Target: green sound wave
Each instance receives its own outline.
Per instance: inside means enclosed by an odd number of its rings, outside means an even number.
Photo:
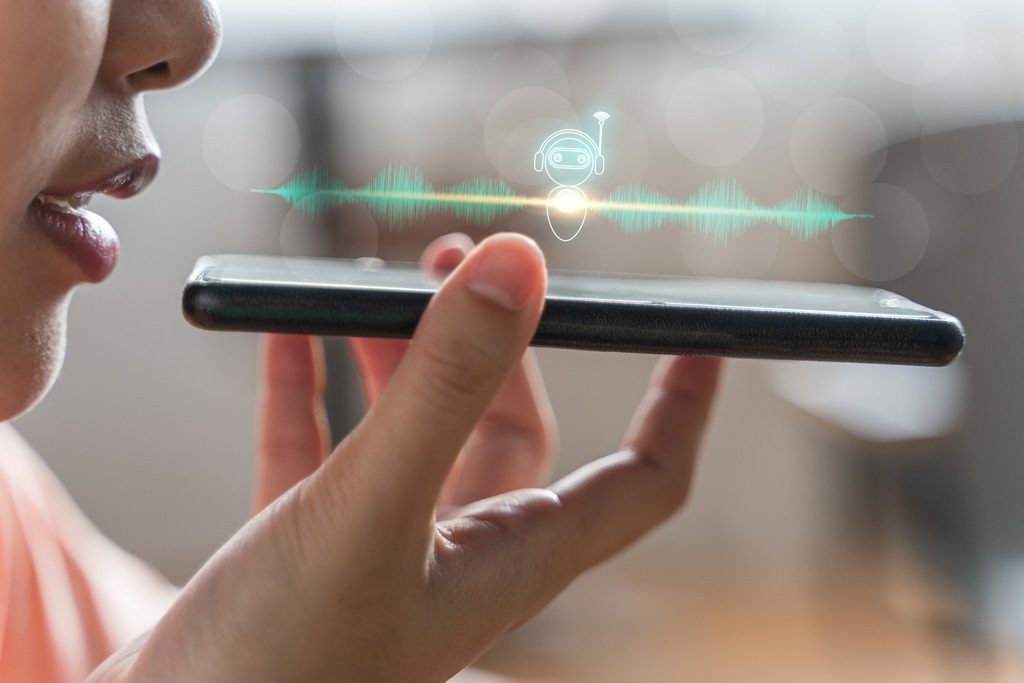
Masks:
[[[640,185],[620,187],[604,198],[588,198],[587,211],[603,216],[629,234],[639,234],[659,229],[670,223],[683,225],[722,244],[761,223],[774,223],[802,239],[809,239],[829,230],[842,221],[855,218],[870,218],[872,214],[850,214],[842,211],[828,199],[808,190],[772,206],[761,204],[746,194],[734,180],[717,180],[704,185],[685,200],[679,200]],[[277,196],[308,215],[322,217],[332,208],[353,202],[362,204],[393,230],[413,225],[431,215],[447,214],[472,224],[487,225],[528,207],[543,209],[548,205],[548,197],[533,197],[518,193],[500,179],[480,178],[461,182],[443,189],[436,188],[416,169],[403,165],[393,165],[386,168],[366,186],[352,188],[346,186],[319,169],[292,178],[279,188],[252,191]]]
[[[416,169],[401,165],[388,167],[368,184],[358,188],[348,188],[318,169],[290,180],[275,190],[253,190],[253,192],[277,195],[306,214],[316,217],[323,216],[330,208],[353,202],[364,204],[377,219],[385,222],[392,228],[406,227],[433,214],[446,213],[473,224],[489,224],[530,204],[529,198],[518,194],[500,179],[481,178],[462,182],[441,190],[436,188]]]
[[[775,223],[800,238],[809,239],[829,230],[842,221],[854,218],[870,218],[872,214],[850,214],[842,211],[826,198],[807,190],[774,206],[760,204],[747,195],[734,180],[717,180],[703,186],[685,201],[680,201],[638,185],[615,189],[604,202],[598,202],[594,208],[612,221],[617,222],[624,231],[631,234],[647,232],[661,228],[667,221],[685,225],[707,237],[724,242],[743,233],[758,223]]]

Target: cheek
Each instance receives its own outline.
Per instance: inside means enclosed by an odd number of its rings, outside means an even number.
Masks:
[[[109,0],[0,0],[0,227],[0,422],[25,411],[46,392],[63,361],[65,314],[69,292],[61,291],[50,265],[42,257],[50,253],[43,237],[30,229],[24,215],[33,197],[48,183],[78,132],[78,118],[92,89],[103,53],[109,15]]]
[[[24,208],[61,161],[62,154],[77,132],[77,118],[91,90],[103,55],[109,15],[109,0],[0,0],[0,79],[0,229],[13,223],[13,215]]]
[[[0,422],[13,418],[29,409],[43,396],[52,384],[62,364],[64,353],[67,304],[70,294],[52,301],[19,304],[2,301],[4,333],[0,338]]]

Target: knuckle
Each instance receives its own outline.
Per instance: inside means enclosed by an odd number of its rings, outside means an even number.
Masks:
[[[658,516],[657,523],[660,524],[679,512],[685,507],[690,498],[691,483],[690,477],[683,479],[669,479],[665,484],[659,497],[657,509]]]
[[[556,528],[548,522],[558,519],[563,510],[563,503],[559,496],[547,488],[525,489],[507,495],[507,503],[498,515],[491,517],[489,521],[518,561],[509,564],[511,571],[504,576],[507,589],[528,598],[534,594],[538,586],[561,583],[564,577],[570,572],[571,558],[564,545],[553,542],[553,534],[557,534]]]
[[[667,491],[665,495],[666,517],[670,516],[684,508],[690,500],[692,478],[688,476],[675,480],[670,480],[667,484]]]
[[[443,409],[454,402],[476,397],[484,393],[483,382],[500,367],[500,362],[493,352],[479,345],[453,338],[447,340],[442,344],[424,346],[425,370],[421,376],[424,393]]]
[[[495,528],[508,540],[518,545],[527,545],[542,519],[549,516],[561,507],[561,502],[557,495],[546,489],[523,489],[505,494],[486,519]]]
[[[633,453],[636,460],[648,468],[654,470],[657,475],[656,482],[656,490],[650,502],[658,523],[662,522],[683,508],[689,500],[692,487],[693,471],[692,461],[674,464],[677,466],[667,466],[663,458],[655,454],[642,450],[638,450]]]
[[[562,564],[563,556],[546,535],[552,532],[551,525],[544,523],[555,518],[562,507],[562,500],[548,489],[522,489],[504,495],[497,499],[485,510],[444,525],[443,534],[450,566],[468,569],[465,558],[468,554],[478,557],[483,554],[495,560],[484,564],[491,568],[479,578],[485,583],[485,594],[527,597],[535,586],[548,584],[550,576],[563,574]]]

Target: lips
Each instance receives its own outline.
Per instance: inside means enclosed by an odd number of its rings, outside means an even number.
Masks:
[[[89,197],[96,194],[103,194],[117,198],[128,198],[139,193],[147,187],[155,177],[159,168],[159,156],[151,153],[137,160],[130,165],[111,174],[89,183],[78,185],[53,186],[44,190],[41,194],[64,198],[74,198]]]
[[[129,198],[141,192],[152,182],[158,172],[159,160],[155,154],[149,154],[130,165],[95,181],[77,185],[58,185],[46,189],[33,200],[31,208],[44,232],[78,267],[87,282],[99,282],[109,276],[115,266],[119,249],[118,238],[110,223],[87,208],[88,201],[98,193],[117,198]]]

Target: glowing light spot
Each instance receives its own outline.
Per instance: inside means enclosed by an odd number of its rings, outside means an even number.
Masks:
[[[584,209],[586,205],[586,199],[580,192],[569,189],[562,189],[556,196],[554,200],[555,206],[560,212],[568,214],[576,213]]]

